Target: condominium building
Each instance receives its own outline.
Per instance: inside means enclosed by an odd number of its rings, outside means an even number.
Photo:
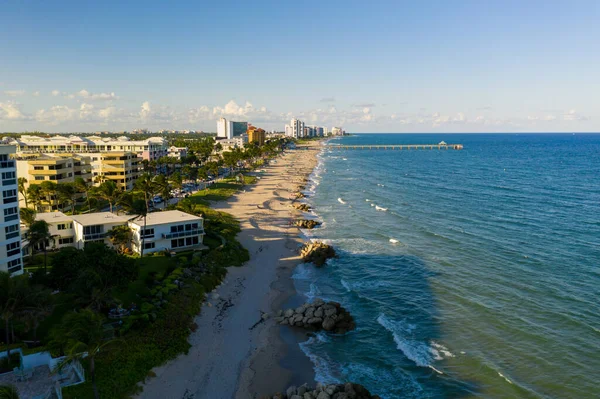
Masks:
[[[204,233],[203,222],[203,218],[201,217],[175,210],[171,211],[154,212],[147,215],[145,223],[145,231],[143,218],[132,219],[129,223],[132,233],[132,250],[137,253],[141,252],[142,236],[144,241],[144,253],[149,253],[164,250],[178,250],[194,248],[202,245]]]
[[[246,134],[248,127],[248,122],[241,122],[229,121],[224,118],[220,118],[217,122],[217,138],[222,138],[229,139]]]
[[[258,144],[259,145],[264,145],[266,138],[266,133],[264,129],[256,128],[252,128],[248,130],[248,140],[250,143],[254,142]]]
[[[141,160],[136,153],[130,152],[107,152],[109,153],[91,154],[92,162],[92,170],[94,182],[98,184],[104,181],[110,180],[115,182],[119,188],[125,191],[133,189],[134,184],[138,177],[140,172],[140,166]]]
[[[343,135],[343,131],[341,127],[333,127],[331,131],[331,133],[334,137],[335,136]]]
[[[291,118],[290,125],[286,125],[285,131],[287,136],[295,138],[298,138],[305,137],[305,123],[295,118]]]
[[[17,176],[16,162],[9,157],[16,152],[15,146],[0,145],[0,255],[0,271],[8,272],[14,275],[23,274],[23,268],[21,248],[20,223]]]
[[[112,246],[107,234],[115,227],[127,225],[131,230],[131,250],[137,253],[141,253],[142,235],[144,243],[144,253],[149,253],[164,250],[174,251],[186,249],[201,248],[203,241],[204,234],[203,219],[202,217],[174,210],[173,211],[153,212],[147,215],[144,228],[144,218],[133,218],[129,216],[121,216],[108,212],[103,212],[69,216],[60,212],[42,213],[36,215],[36,220],[45,220],[49,226],[49,232],[54,237],[45,244],[47,249],[74,247],[81,249],[89,242],[101,242],[107,245]]]
[[[26,154],[39,153],[50,154],[71,153],[84,154],[89,153],[112,152],[133,152],[143,159],[151,161],[167,155],[168,151],[168,144],[166,140],[160,137],[153,137],[143,140],[131,140],[124,136],[116,138],[95,136],[81,137],[72,135],[68,136],[57,135],[49,138],[31,135],[23,135],[19,138],[5,138],[2,140],[8,144],[16,146],[16,152],[18,156]]]
[[[223,151],[229,151],[235,148],[243,148],[249,141],[249,136],[246,134],[238,136],[229,139],[217,139],[217,143],[221,144]]]
[[[187,149],[186,147],[182,147],[170,146],[168,150],[168,156],[171,157],[179,159],[185,158],[187,155]]]

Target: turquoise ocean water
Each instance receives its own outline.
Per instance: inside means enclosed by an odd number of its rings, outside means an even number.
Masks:
[[[600,135],[503,134],[452,134],[436,135],[364,134],[336,139],[329,142],[351,144],[462,143],[464,151],[352,151],[323,148],[318,166],[311,177],[308,202],[315,208],[313,216],[325,223],[320,228],[305,232],[308,237],[333,243],[340,256],[321,269],[301,264],[294,273],[295,286],[302,295],[339,301],[354,314],[359,329],[344,336],[317,335],[300,345],[313,363],[319,381],[356,381],[385,398],[599,398],[600,390]]]

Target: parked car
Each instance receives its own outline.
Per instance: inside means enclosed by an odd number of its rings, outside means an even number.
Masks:
[[[162,203],[163,201],[162,197],[160,196],[156,196],[153,198],[153,202],[156,204]]]

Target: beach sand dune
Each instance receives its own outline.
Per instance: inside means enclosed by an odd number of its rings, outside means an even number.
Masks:
[[[265,393],[285,389],[294,374],[299,374],[308,379],[313,378],[311,363],[304,357],[293,362],[295,371],[279,365],[283,356],[299,349],[287,346],[279,337],[280,328],[270,319],[263,320],[262,315],[279,309],[288,298],[295,294],[290,277],[294,267],[300,262],[297,250],[301,243],[298,229],[290,224],[292,217],[291,199],[284,198],[298,186],[295,182],[305,177],[315,168],[319,144],[312,144],[286,153],[264,171],[256,184],[225,201],[214,204],[214,208],[230,213],[240,221],[242,230],[238,238],[251,254],[251,260],[241,268],[230,267],[225,282],[209,295],[200,315],[196,317],[197,330],[191,334],[189,340],[192,346],[189,352],[153,370],[157,376],[147,380],[138,398],[200,398],[221,399],[257,397]]]

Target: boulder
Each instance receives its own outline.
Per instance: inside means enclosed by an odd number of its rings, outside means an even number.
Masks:
[[[294,310],[292,309],[288,309],[284,312],[284,316],[287,318],[288,318],[294,315]]]
[[[295,386],[291,386],[286,390],[286,394],[288,398],[293,397],[291,396],[296,395],[297,391],[297,387]]]
[[[317,397],[317,399],[331,399],[330,395],[326,392],[325,391],[321,391]]]
[[[334,330],[335,326],[335,320],[329,317],[326,317],[322,324],[322,328],[327,331],[331,331]]]
[[[332,302],[326,303],[318,299],[311,304],[307,303],[295,309],[288,309],[283,312],[283,316],[274,317],[274,320],[281,325],[287,325],[301,327],[310,330],[323,330],[337,334],[344,334],[356,328],[353,317],[338,303]]]
[[[319,267],[324,265],[327,260],[336,256],[335,251],[331,245],[325,244],[321,242],[310,242],[303,246],[300,252],[304,262],[309,263],[313,263]]]
[[[308,219],[299,219],[294,222],[294,224],[298,227],[308,229],[313,229],[318,226],[322,224],[321,223],[315,220]]]

